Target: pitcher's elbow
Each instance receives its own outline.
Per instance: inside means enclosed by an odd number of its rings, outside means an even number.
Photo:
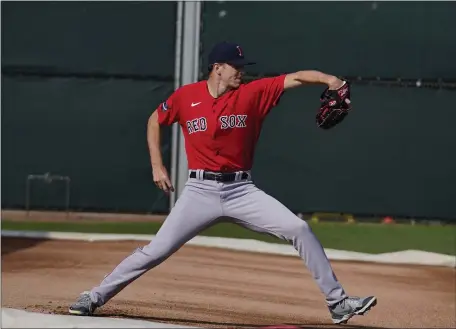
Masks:
[[[156,109],[150,116],[147,122],[147,126],[150,127],[157,127],[158,125],[158,115]]]

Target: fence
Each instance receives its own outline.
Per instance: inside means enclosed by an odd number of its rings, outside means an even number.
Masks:
[[[289,92],[266,121],[257,151],[254,172],[257,184],[296,212],[324,211],[440,218],[456,218],[456,154],[456,131],[452,125],[456,118],[456,112],[448,100],[455,98],[456,66],[456,22],[453,18],[456,3],[425,3],[363,2],[333,3],[328,13],[326,2],[300,2],[283,4],[276,2],[126,2],[122,3],[58,2],[2,2],[2,89],[3,129],[2,208],[24,208],[25,179],[29,174],[49,172],[71,178],[71,210],[83,210],[167,213],[175,199],[167,200],[153,185],[145,136],[147,117],[178,85],[205,78],[206,58],[212,44],[220,40],[235,40],[243,45],[244,51],[259,62],[249,73],[249,79],[310,68],[348,77],[353,81],[354,112],[344,124],[331,131],[319,131],[313,122],[321,87],[308,87]],[[177,127],[165,130],[162,138],[165,164],[172,169],[173,178],[181,187],[186,178],[183,143]]]

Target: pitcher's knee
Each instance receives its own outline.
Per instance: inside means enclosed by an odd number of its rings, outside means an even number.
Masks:
[[[298,220],[294,221],[292,225],[288,225],[285,235],[285,238],[289,241],[294,241],[298,239],[304,238],[310,231],[311,230],[308,224],[303,220],[297,219]]]
[[[297,237],[299,237],[307,235],[311,230],[310,226],[308,225],[306,221],[302,220],[298,221],[300,222],[297,222],[294,230],[295,234],[293,234]]]

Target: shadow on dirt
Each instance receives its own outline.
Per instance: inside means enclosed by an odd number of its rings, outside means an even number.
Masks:
[[[33,247],[48,240],[44,239],[21,238],[7,237],[1,237],[1,256],[3,257],[12,253]]]
[[[180,324],[184,326],[198,326],[202,325],[217,326],[231,326],[234,328],[263,328],[274,327],[279,329],[281,326],[285,328],[287,327],[291,329],[296,328],[308,329],[313,328],[336,328],[341,329],[340,325],[320,323],[299,324],[293,323],[286,323],[274,325],[272,324],[249,324],[224,322],[202,321],[191,319],[182,319],[159,317],[154,317],[124,314],[109,314],[106,313],[102,314],[92,315],[98,317],[112,317],[114,316],[119,318],[141,320],[147,321]],[[386,329],[388,328],[380,327],[353,325],[346,324],[342,326],[345,329]]]

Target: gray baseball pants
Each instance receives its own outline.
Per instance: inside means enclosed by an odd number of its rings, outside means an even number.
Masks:
[[[256,187],[251,179],[226,183],[194,178],[189,178],[184,189],[170,213],[155,236],[149,244],[139,248],[126,258],[96,287],[91,290],[91,299],[97,306],[102,306],[132,282],[148,271],[159,265],[200,232],[218,222],[219,217],[224,216],[230,217],[232,221],[256,232],[267,233],[274,235],[291,243],[309,270],[325,297],[328,306],[336,304],[347,296],[336,277],[322,246],[306,222],[298,217],[277,200]]]

